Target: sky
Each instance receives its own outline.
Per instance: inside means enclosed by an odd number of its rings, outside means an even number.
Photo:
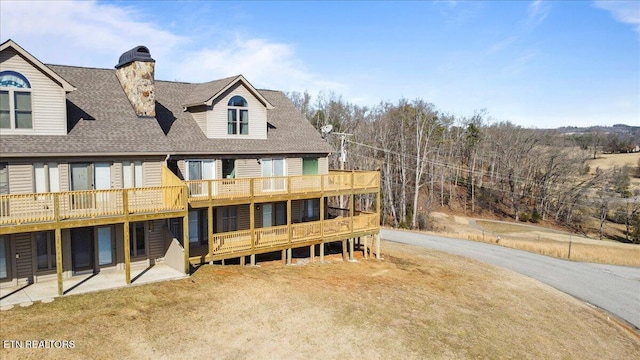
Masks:
[[[640,126],[640,1],[412,1],[408,2],[362,1],[347,2],[321,1],[252,2],[248,1],[79,1],[10,1],[0,0],[0,42],[11,39],[44,63],[113,69],[122,53],[138,45],[147,46],[156,62],[156,80],[204,82],[242,73],[256,88],[310,93],[315,101],[319,94],[334,94],[351,103],[371,107],[385,101],[396,103],[401,99],[420,99],[432,103],[441,112],[465,118],[484,108],[491,122],[508,121],[524,127],[537,128],[625,124]]]

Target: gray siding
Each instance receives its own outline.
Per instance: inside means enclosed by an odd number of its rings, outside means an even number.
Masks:
[[[8,167],[9,175],[9,189],[10,193],[15,194],[26,193],[30,193],[34,192],[33,179],[33,168],[32,164],[18,163],[9,163]]]
[[[15,134],[44,135],[67,135],[66,120],[66,96],[64,91],[61,86],[24,59],[13,49],[8,48],[0,54],[0,71],[11,70],[18,72],[25,76],[31,84],[32,90],[32,107],[33,129],[2,129],[2,135]]]
[[[17,277],[19,281],[26,279],[33,280],[32,248],[32,240],[31,233],[21,233],[15,235],[16,247],[16,255]]]
[[[267,111],[265,106],[246,88],[240,83],[238,83],[223,94],[213,105],[212,109],[207,112],[207,137],[213,138],[267,139]],[[248,103],[249,128],[247,135],[229,135],[227,132],[228,117],[227,119],[228,102],[234,95],[241,95]]]
[[[148,239],[149,259],[153,261],[156,259],[164,256],[165,250],[164,240],[163,233],[163,220],[155,220],[153,221],[149,221],[149,226],[152,222],[153,230],[148,232]]]

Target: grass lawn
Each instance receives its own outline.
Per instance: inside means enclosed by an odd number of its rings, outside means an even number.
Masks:
[[[354,264],[329,257],[330,263],[283,267],[280,262],[264,263],[259,267],[221,266],[202,266],[191,278],[97,293],[59,298],[49,304],[38,303],[28,308],[17,307],[0,313],[0,340],[74,340],[74,349],[0,349],[1,359],[172,358],[336,358],[391,359],[509,358],[528,359],[553,358],[573,359],[630,359],[640,357],[640,336],[603,313],[569,296],[529,278],[467,259],[425,249],[383,242],[384,261],[358,259]]]

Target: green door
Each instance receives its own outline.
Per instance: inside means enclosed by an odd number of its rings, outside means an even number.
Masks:
[[[304,160],[303,158],[303,175],[317,175],[318,173],[318,160],[316,157],[315,159],[309,158],[310,159],[305,158]]]

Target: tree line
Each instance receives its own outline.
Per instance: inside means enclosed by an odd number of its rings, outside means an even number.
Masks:
[[[627,166],[608,169],[590,169],[587,161],[594,156],[593,143],[585,140],[588,135],[568,136],[557,131],[524,128],[506,121],[494,122],[483,109],[470,116],[456,116],[440,111],[432,104],[419,99],[413,100],[401,99],[396,102],[382,102],[373,107],[358,106],[331,92],[321,92],[315,100],[307,93],[294,92],[287,95],[316,129],[331,123],[335,132],[354,134],[345,139],[347,154],[346,169],[379,170],[381,174],[381,204],[383,225],[424,230],[430,227],[429,213],[439,207],[448,207],[471,214],[490,212],[519,221],[535,222],[549,220],[583,232],[595,221],[602,239],[606,222],[625,224],[625,240],[640,243],[640,194],[630,192],[630,177],[640,177],[640,160],[636,168]],[[340,137],[328,135],[327,139],[336,149],[340,149]],[[330,160],[332,168],[339,168],[338,157],[333,155]],[[365,199],[369,204],[375,199]]]

